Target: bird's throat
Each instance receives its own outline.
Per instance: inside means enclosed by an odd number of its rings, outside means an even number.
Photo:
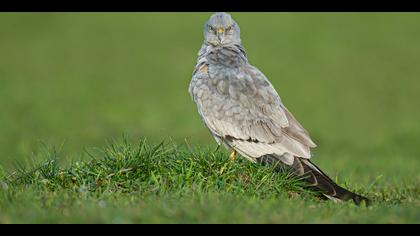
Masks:
[[[245,63],[247,63],[247,59],[245,54],[243,50],[240,46],[241,45],[223,45],[213,46],[211,45],[207,47],[206,54],[206,59],[212,64],[218,64],[223,65],[229,67],[236,67],[241,66]]]

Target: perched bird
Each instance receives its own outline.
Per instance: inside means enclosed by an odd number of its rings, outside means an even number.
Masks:
[[[214,13],[204,26],[204,43],[199,51],[197,61],[189,87],[189,92],[204,123],[218,143],[232,150],[231,158],[235,160],[237,152],[252,162],[266,164],[277,164],[279,170],[289,167],[293,173],[308,181],[310,185],[320,191],[326,197],[336,200],[352,200],[357,204],[369,200],[364,197],[351,192],[339,186],[315,165],[310,161],[311,149],[317,146],[311,139],[308,133],[285,106],[273,86],[260,70],[250,64],[241,42],[239,26],[228,13]]]

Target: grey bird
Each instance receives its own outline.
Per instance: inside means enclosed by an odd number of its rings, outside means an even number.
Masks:
[[[338,200],[353,200],[357,205],[364,201],[368,204],[368,199],[340,187],[315,165],[310,161],[312,148],[316,147],[309,134],[286,107],[271,83],[260,70],[249,64],[247,56],[241,42],[239,25],[232,19],[231,14],[223,13],[214,13],[204,26],[204,43],[199,51],[197,61],[189,87],[189,92],[204,123],[218,143],[233,151],[230,157],[234,160],[237,152],[247,159],[255,163],[269,164],[276,165],[277,171],[289,169],[296,175],[308,181],[309,185],[318,190],[329,199]]]

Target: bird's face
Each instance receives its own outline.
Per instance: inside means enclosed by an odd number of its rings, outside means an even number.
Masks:
[[[232,44],[241,44],[240,35],[240,31],[239,27],[229,14],[225,13],[215,13],[210,17],[209,21],[205,23],[204,32],[205,40],[206,42],[215,46],[220,46]]]

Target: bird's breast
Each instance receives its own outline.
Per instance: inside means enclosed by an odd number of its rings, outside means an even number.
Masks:
[[[239,99],[241,94],[245,94],[251,96],[255,95],[256,89],[254,82],[249,74],[246,73],[243,67],[237,67],[231,68],[220,65],[211,65],[210,63],[208,72],[209,76],[207,84],[211,90],[217,94],[221,95],[226,96],[230,99],[234,99],[235,100]]]

